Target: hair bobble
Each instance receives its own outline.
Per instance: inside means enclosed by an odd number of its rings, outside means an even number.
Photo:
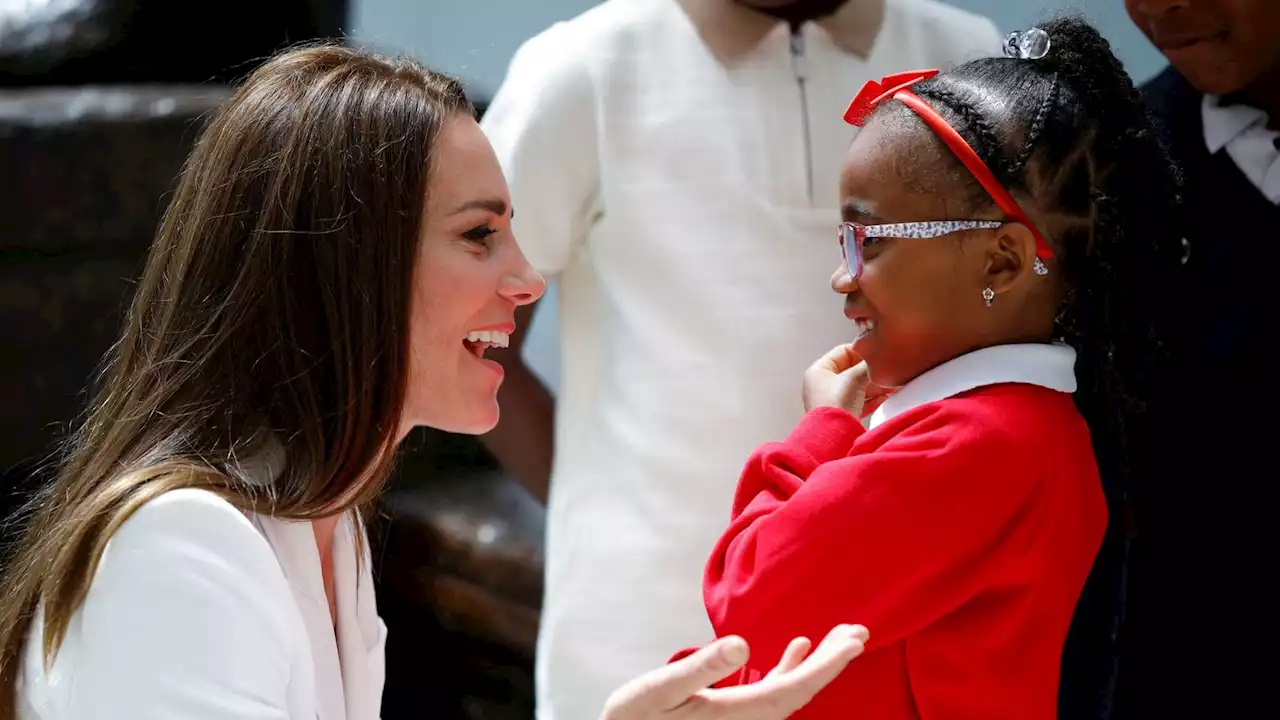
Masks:
[[[1034,60],[1038,60],[1046,56],[1050,48],[1051,44],[1048,33],[1037,27],[1032,27],[1025,31],[1011,33],[1007,36],[1003,45],[1003,53],[1005,57]]]

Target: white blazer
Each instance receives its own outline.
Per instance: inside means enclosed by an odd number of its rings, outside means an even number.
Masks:
[[[46,672],[42,662],[42,613],[33,622],[19,680],[18,713],[19,720],[375,720],[380,716],[386,630],[376,611],[369,557],[357,564],[355,534],[361,531],[350,515],[338,524],[333,550],[338,620],[335,635],[324,590],[317,548],[310,524],[245,514],[214,494],[198,490],[174,490],[139,508],[109,541],[85,601],[74,616],[52,667]]]

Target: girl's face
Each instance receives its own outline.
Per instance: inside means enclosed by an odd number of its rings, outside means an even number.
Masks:
[[[931,368],[966,352],[999,342],[1008,331],[1010,317],[999,296],[987,307],[982,291],[991,284],[1001,291],[1011,266],[1023,260],[1009,255],[1018,243],[1004,228],[963,230],[932,238],[867,237],[864,243],[861,276],[855,280],[843,264],[830,279],[834,290],[846,296],[845,314],[855,325],[855,349],[867,362],[873,383],[886,387],[898,387]],[[942,162],[946,148],[925,130],[875,118],[858,134],[848,151],[841,175],[842,220],[865,225],[953,220],[1000,220],[999,211],[971,212],[964,199],[963,167]]]

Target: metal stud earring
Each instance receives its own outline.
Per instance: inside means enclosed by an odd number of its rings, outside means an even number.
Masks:
[[[987,286],[982,292],[982,296],[986,306],[991,307],[995,298],[995,294],[991,286]]]

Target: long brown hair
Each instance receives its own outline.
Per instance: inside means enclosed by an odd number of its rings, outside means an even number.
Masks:
[[[373,498],[390,472],[407,384],[410,299],[432,149],[443,122],[457,113],[474,113],[459,84],[406,59],[389,59],[336,44],[294,48],[266,62],[246,79],[205,127],[185,166],[156,236],[119,340],[105,359],[99,390],[83,424],[70,440],[55,482],[35,499],[23,539],[0,581],[0,720],[14,719],[16,682],[31,619],[43,602],[44,659],[49,664],[85,596],[108,538],[145,502],[174,488],[198,487],[213,491],[241,509],[291,519],[309,519],[357,508]],[[265,482],[249,465],[270,447],[279,452],[279,472]]]

